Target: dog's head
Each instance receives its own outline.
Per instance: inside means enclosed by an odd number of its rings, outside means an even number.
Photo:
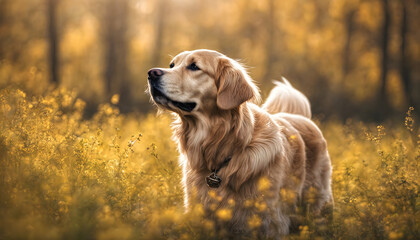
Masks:
[[[149,91],[154,102],[159,106],[178,113],[182,115],[193,115],[198,112],[205,113],[211,113],[218,110],[229,110],[237,108],[243,103],[247,101],[258,101],[260,97],[258,89],[243,67],[237,62],[216,51],[204,50],[197,50],[183,52],[174,57],[170,64],[170,68],[154,68],[149,70],[148,77]]]

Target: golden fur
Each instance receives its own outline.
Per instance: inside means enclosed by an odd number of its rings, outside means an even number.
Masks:
[[[271,114],[275,114],[280,112],[289,113],[299,114],[308,118],[311,118],[311,113],[309,100],[300,92],[293,87],[287,79],[283,78],[283,83],[278,81],[274,81],[276,86],[270,93],[268,97],[262,107],[264,109]]]
[[[183,174],[182,182],[185,192],[185,205],[188,210],[195,203],[203,204],[207,218],[214,220],[217,232],[226,230],[231,238],[245,236],[252,229],[248,221],[255,215],[261,220],[258,229],[260,238],[277,238],[288,234],[297,206],[309,206],[312,213],[317,214],[327,205],[332,204],[331,175],[332,168],[327,150],[327,144],[318,127],[309,119],[311,115],[308,101],[305,96],[296,90],[288,83],[278,83],[262,108],[257,105],[260,101],[259,90],[241,65],[237,62],[217,52],[208,50],[182,52],[173,59],[173,68],[159,69],[163,75],[155,79],[149,79],[149,90],[154,86],[152,81],[160,81],[156,85],[165,97],[152,96],[159,107],[175,112],[176,119],[173,126],[174,138],[179,145],[180,158]],[[228,156],[233,156],[228,165],[220,169],[217,175],[222,179],[221,186],[213,189],[208,187],[205,180],[212,170],[219,168]],[[192,111],[184,111],[177,107],[175,102],[194,102],[196,105]],[[231,209],[232,213],[230,220],[219,219],[216,214],[222,209]],[[259,202],[259,207],[249,206],[249,202]],[[193,62],[200,70],[190,70]]]

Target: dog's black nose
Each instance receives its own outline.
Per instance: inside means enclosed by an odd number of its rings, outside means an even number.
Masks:
[[[162,70],[154,68],[155,69],[150,69],[148,72],[148,74],[149,78],[154,79],[155,79],[165,74],[164,73]]]

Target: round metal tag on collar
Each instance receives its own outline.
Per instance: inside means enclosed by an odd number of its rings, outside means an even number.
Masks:
[[[208,176],[206,177],[206,181],[208,186],[212,188],[218,188],[221,184],[222,181],[220,177],[215,174],[217,173],[213,172]]]

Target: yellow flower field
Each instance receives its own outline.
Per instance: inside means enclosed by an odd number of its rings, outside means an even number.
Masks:
[[[27,96],[23,91],[12,89],[2,89],[0,96],[0,239],[217,239],[210,222],[201,217],[203,209],[196,205],[193,212],[184,215],[180,170],[177,160],[176,144],[171,140],[170,117],[165,115],[120,114],[115,104],[120,100],[115,95],[109,104],[102,105],[97,113],[90,119],[83,118],[84,102],[76,98],[74,93],[63,90],[56,90],[44,97]],[[350,120],[344,124],[332,121],[317,123],[321,128],[328,142],[333,166],[333,188],[335,204],[332,224],[320,228],[316,222],[308,219],[290,239],[417,239],[420,235],[420,137],[409,108],[406,118],[396,125],[373,126]],[[224,221],[232,214],[228,208],[216,214]],[[248,220],[251,227],[258,227],[260,221],[256,216]]]

